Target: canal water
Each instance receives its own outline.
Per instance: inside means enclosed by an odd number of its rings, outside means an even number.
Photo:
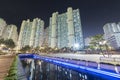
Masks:
[[[101,77],[94,76],[90,74],[86,73],[80,72],[75,71],[68,68],[66,68],[50,63],[40,60],[28,59],[24,59],[26,60],[22,60],[23,67],[25,71],[26,75],[28,79],[29,80],[107,80],[105,79],[104,79]]]

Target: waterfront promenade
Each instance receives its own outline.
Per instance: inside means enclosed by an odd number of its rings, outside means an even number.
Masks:
[[[55,57],[66,58],[71,59],[82,60],[95,62],[100,63],[100,62],[109,63],[115,65],[119,64],[120,66],[120,54],[109,55],[108,57],[108,55],[104,55],[104,56],[101,54],[87,54],[73,53],[59,53],[55,54],[39,54],[42,55],[46,56]]]
[[[4,80],[4,78],[8,73],[9,70],[14,58],[14,55],[0,55],[0,80]]]
[[[83,54],[71,54],[65,53],[67,54],[60,53],[62,54],[47,54],[45,55],[41,54],[41,56],[40,56],[36,54],[21,54],[18,56],[22,59],[26,58],[30,59],[28,58],[32,59],[31,58],[36,60],[40,60],[51,63],[56,65],[61,66],[65,68],[66,68],[80,72],[86,73],[90,74],[94,76],[101,77],[106,80],[120,80],[120,74],[119,76],[120,70],[120,66],[116,65],[117,66],[106,64],[101,63],[97,64],[99,63],[93,63],[96,61],[94,60],[94,62],[89,61],[81,61],[86,59],[87,60],[88,60],[88,57],[91,61],[91,59],[93,60],[92,58],[96,58],[94,57],[97,56],[99,57],[97,58],[101,58],[98,56],[103,56],[101,55],[99,55],[95,54],[91,56],[90,57],[90,53],[89,55]],[[115,57],[120,58],[116,56],[120,56],[118,55],[115,56],[115,54],[113,57],[111,56],[113,59]],[[80,57],[81,55],[81,59]]]

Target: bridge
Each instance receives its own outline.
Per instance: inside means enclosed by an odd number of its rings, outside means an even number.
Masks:
[[[99,60],[99,63],[92,61],[87,61],[89,60],[85,61],[86,60],[82,59],[81,60],[76,57],[75,59],[73,56],[73,58],[69,56],[69,58],[67,54],[63,54],[61,55],[64,55],[64,57],[59,54],[51,56],[49,55],[44,55],[28,54],[21,54],[19,55],[20,59],[28,58],[32,59],[31,58],[33,59],[42,60],[56,65],[61,66],[65,68],[66,68],[80,72],[88,73],[95,76],[101,77],[107,80],[120,80],[120,73],[119,75],[120,71],[120,66],[115,65],[111,65],[102,63],[101,64]],[[87,57],[83,57],[81,58],[85,58]],[[65,56],[66,55],[66,58]]]

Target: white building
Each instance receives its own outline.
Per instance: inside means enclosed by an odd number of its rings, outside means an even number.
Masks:
[[[43,41],[44,27],[44,21],[38,18],[36,18],[32,20],[34,21],[30,22],[29,18],[26,22],[24,19],[21,25],[21,28],[18,41],[18,49],[22,49],[20,48],[27,46],[25,45],[29,45],[29,46],[34,48],[42,45]]]
[[[49,27],[47,27],[44,31],[44,44],[42,45],[48,45],[49,39]]]
[[[3,33],[2,38],[6,39],[4,40],[8,39],[12,39],[14,41],[15,45],[17,45],[18,37],[17,26],[15,25],[7,25],[5,28],[4,32]]]
[[[105,24],[103,28],[104,32],[104,36],[105,38],[108,42],[112,48],[116,49],[120,49],[120,23],[116,24],[117,23],[108,23],[106,24]]]
[[[6,40],[7,39],[12,39],[14,42],[16,46],[17,44],[18,37],[17,26],[15,25],[10,24],[12,25],[6,25],[8,24],[4,21],[6,20],[3,20],[1,17],[0,20],[0,38],[2,38]]]
[[[74,48],[76,44],[77,46],[78,44],[78,50],[82,50],[84,47],[83,37],[82,30],[81,22],[80,17],[79,9],[73,10],[70,6],[67,10],[67,12],[60,14],[58,12],[54,12],[52,15],[52,17],[50,17],[49,28],[49,43],[50,47],[54,48],[55,47],[61,48],[65,47]]]
[[[4,21],[1,17],[0,20],[0,38],[2,38],[3,33],[7,25],[5,21],[5,19]]]

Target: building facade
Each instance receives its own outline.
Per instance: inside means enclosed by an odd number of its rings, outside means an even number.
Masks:
[[[27,21],[23,20],[23,22],[22,22],[19,36],[18,43],[18,49],[22,49],[20,48],[27,46],[25,45],[29,45],[29,46],[34,48],[39,46],[40,47],[42,45],[43,41],[44,27],[44,21],[38,18],[34,18],[36,19],[33,19],[32,23],[29,19]]]
[[[3,38],[6,40],[7,39],[12,39],[14,41],[15,45],[17,45],[18,37],[17,26],[15,25],[11,25],[13,24],[9,25],[6,26],[4,31],[2,37]]]
[[[0,38],[2,38],[3,32],[5,31],[6,25],[7,27],[6,21],[1,18],[0,19]]]
[[[17,26],[16,25],[12,25],[11,23],[11,25],[7,25],[6,21],[4,19],[0,18],[0,38],[2,39],[3,37],[4,40],[8,39],[12,39],[14,42],[16,46],[17,44],[18,34],[17,30]]]
[[[84,47],[83,37],[81,23],[79,9],[74,10],[70,7],[68,8],[66,13],[59,14],[58,12],[53,13],[52,16],[51,18],[50,16],[49,29],[49,46],[53,48],[55,47],[62,48],[64,47],[75,48],[75,45],[80,45],[76,48],[79,50],[82,50]]]
[[[44,37],[43,46],[48,46],[49,38],[49,27],[48,27],[44,29]]]
[[[120,23],[116,24],[117,23],[108,23],[106,24],[105,24],[103,28],[104,32],[104,36],[105,38],[108,42],[111,47],[115,49],[120,49]]]

